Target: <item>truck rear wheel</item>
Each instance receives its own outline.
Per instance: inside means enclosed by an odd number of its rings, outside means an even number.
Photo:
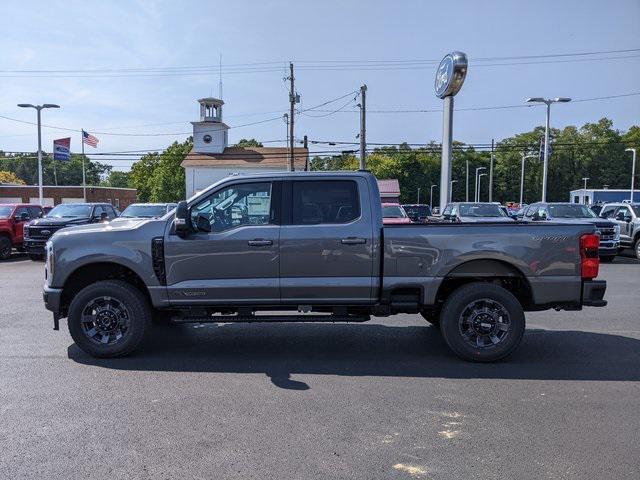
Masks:
[[[75,343],[84,351],[94,357],[107,358],[123,356],[130,354],[139,346],[151,321],[150,309],[146,300],[139,290],[126,282],[114,280],[106,280],[97,282],[82,289],[74,298],[69,308],[68,323],[69,331]]]
[[[10,258],[12,250],[12,244],[10,240],[7,236],[1,235],[0,238],[0,260],[5,260]]]
[[[490,362],[499,360],[511,354],[519,344],[525,331],[525,319],[523,309],[516,297],[500,286],[488,283],[478,282],[465,285],[454,291],[445,303],[441,315],[441,331],[447,344],[455,354],[466,360],[478,362]]]
[[[640,238],[639,236],[635,243],[634,248],[634,252],[637,259],[640,260]]]

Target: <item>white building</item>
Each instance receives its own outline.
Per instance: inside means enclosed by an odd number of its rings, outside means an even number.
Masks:
[[[193,122],[193,148],[181,165],[185,169],[186,189],[187,198],[225,177],[234,174],[241,174],[286,171],[289,159],[289,149],[285,147],[228,147],[228,127],[222,120],[222,111],[223,101],[215,98],[203,98],[198,101],[200,105],[200,120]],[[294,148],[295,170],[304,170],[308,162],[308,150],[304,148]]]

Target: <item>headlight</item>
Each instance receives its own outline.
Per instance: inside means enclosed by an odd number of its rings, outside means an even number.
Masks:
[[[616,240],[619,240],[620,234],[620,225],[618,224],[614,224],[614,236]]]
[[[45,280],[46,284],[50,286],[53,278],[55,262],[55,255],[53,250],[52,241],[47,241],[45,248],[46,255],[45,266]]]
[[[28,237],[29,228],[26,224],[24,227],[23,225],[23,237]]]

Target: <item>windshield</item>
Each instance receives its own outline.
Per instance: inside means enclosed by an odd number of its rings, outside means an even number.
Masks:
[[[13,207],[7,206],[0,206],[0,218],[7,218],[10,216],[13,209]]]
[[[400,206],[396,205],[390,206],[384,206],[382,209],[384,219],[385,218],[406,218],[407,216],[404,210]]]
[[[549,207],[550,216],[553,218],[596,218],[597,216],[591,209],[584,205],[576,204],[550,204]]]
[[[463,217],[505,217],[506,215],[498,205],[492,204],[460,204],[459,211],[459,215]]]
[[[51,210],[47,215],[47,217],[67,218],[84,217],[89,217],[92,209],[91,205],[80,205],[64,204],[60,204]]]
[[[167,211],[167,207],[163,205],[131,205],[125,209],[120,217],[131,218],[151,218],[163,216]]]
[[[426,217],[432,215],[430,207],[426,205],[420,206],[404,206],[404,209],[409,216],[422,217]]]

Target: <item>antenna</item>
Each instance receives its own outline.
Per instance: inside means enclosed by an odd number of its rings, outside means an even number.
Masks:
[[[221,99],[222,101],[223,96],[222,77],[222,55],[220,52],[219,61],[219,99]]]

